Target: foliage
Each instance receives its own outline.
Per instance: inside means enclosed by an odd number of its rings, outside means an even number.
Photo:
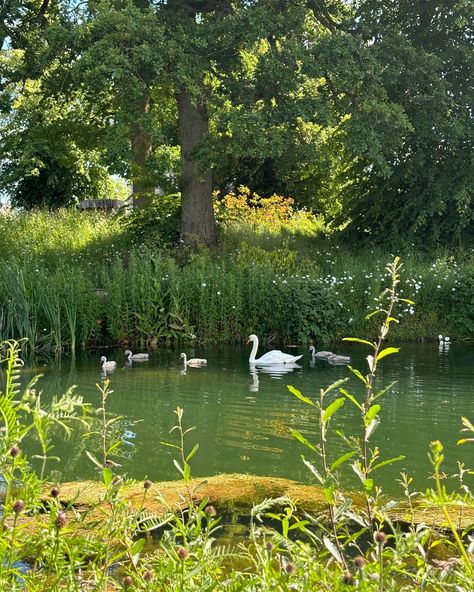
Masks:
[[[162,248],[163,246],[172,245],[178,241],[181,212],[180,199],[180,194],[165,195],[155,196],[152,204],[145,209],[139,210],[125,211],[120,218],[120,222],[125,231],[130,237],[134,244],[138,245],[143,244]]]
[[[471,4],[460,0],[448,6],[441,1],[387,5],[380,0],[316,2],[310,0],[276,3],[272,0],[249,2],[174,0],[156,3],[108,0],[72,6],[30,3],[27,7],[9,0],[2,36],[11,40],[2,51],[2,179],[19,205],[64,204],[98,192],[108,172],[119,174],[150,191],[160,185],[166,193],[188,188],[182,177],[182,165],[187,158],[200,173],[213,170],[215,187],[249,185],[265,198],[275,194],[292,195],[295,201],[345,225],[349,235],[380,242],[454,245],[470,239],[472,187],[472,127]],[[200,130],[195,149],[180,160],[177,97],[184,92],[193,103],[203,105],[209,117],[198,126],[198,109],[185,125],[187,130]],[[192,208],[196,214],[202,202],[195,194]]]
[[[249,205],[247,199],[236,199],[238,206],[227,210],[221,221],[221,247],[219,253],[190,256],[181,250],[167,251],[162,247],[177,222],[176,201],[171,197],[157,200],[156,208],[162,212],[159,227],[143,212],[113,216],[83,212],[60,210],[53,214],[37,211],[23,214],[4,208],[0,215],[0,245],[4,254],[0,269],[0,338],[27,338],[35,348],[66,350],[93,344],[180,341],[196,337],[201,341],[237,342],[255,331],[267,341],[289,343],[339,339],[350,329],[376,335],[377,327],[374,319],[367,324],[365,317],[378,298],[385,281],[384,250],[355,250],[339,241],[337,236],[324,234],[313,218],[316,235],[308,235],[307,211],[301,218],[293,205],[280,219],[282,200],[263,198],[264,207]],[[439,251],[430,258],[413,250],[405,255],[405,273],[399,286],[400,296],[416,303],[416,307],[406,303],[397,310],[396,318],[408,320],[394,328],[392,334],[396,339],[436,338],[440,334],[461,338],[473,338],[472,259],[469,250],[455,254]]]

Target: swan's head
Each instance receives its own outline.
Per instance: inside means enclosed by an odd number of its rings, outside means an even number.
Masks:
[[[107,360],[106,356],[102,356],[100,360],[102,364],[106,362]]]
[[[258,338],[255,334],[251,334],[248,338],[247,343],[253,342],[252,343],[257,341],[258,339]]]
[[[439,334],[441,335],[438,335],[438,339],[439,341],[443,341],[443,335]]]
[[[312,344],[309,348],[309,351],[312,352],[310,353],[314,355],[315,353],[315,346],[313,345]]]
[[[180,359],[184,359],[186,356],[186,354],[185,353],[181,353],[180,355]]]
[[[132,356],[132,351],[130,350],[125,350],[124,354],[127,358],[128,357]]]

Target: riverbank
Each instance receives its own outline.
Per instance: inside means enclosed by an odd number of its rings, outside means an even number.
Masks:
[[[380,249],[357,249],[328,234],[319,221],[307,213],[285,211],[276,222],[260,214],[261,218],[246,220],[241,217],[220,218],[221,244],[216,253],[189,254],[169,246],[162,236],[124,222],[122,218],[72,211],[0,214],[0,240],[3,256],[0,265],[0,339],[27,337],[36,349],[71,351],[78,348],[112,344],[192,342],[237,343],[254,331],[270,342],[287,344],[332,341],[351,335],[371,336],[377,321],[367,322],[365,316],[373,308],[386,284],[385,266],[391,255]],[[398,319],[406,321],[393,329],[390,338],[398,340],[435,340],[440,333],[461,340],[474,338],[474,262],[471,252],[423,254],[407,250],[401,254],[404,265],[399,294],[413,303],[406,302],[397,313]]]

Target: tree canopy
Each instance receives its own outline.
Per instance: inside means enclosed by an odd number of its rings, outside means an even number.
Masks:
[[[292,195],[296,201],[346,225],[349,232],[376,240],[388,236],[403,240],[459,240],[472,228],[473,166],[472,2],[431,0],[421,3],[368,0],[165,0],[95,0],[84,3],[5,1],[2,35],[0,182],[19,206],[70,204],[80,196],[96,195],[108,173],[120,175],[132,181],[135,207],[143,207],[151,201],[155,187],[181,192],[182,212],[181,234],[190,243],[216,244],[211,191],[243,183],[265,195],[275,192]]]

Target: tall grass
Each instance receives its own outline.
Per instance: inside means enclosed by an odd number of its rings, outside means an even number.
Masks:
[[[336,235],[327,234],[321,220],[307,212],[298,212],[286,198],[273,197],[265,201],[245,193],[216,205],[221,232],[221,243],[217,252],[191,255],[185,258],[171,247],[158,250],[156,244],[162,244],[147,225],[150,236],[147,244],[136,244],[136,228],[128,229],[124,219],[100,214],[73,211],[18,213],[0,213],[0,339],[25,338],[35,347],[62,350],[104,343],[171,342],[196,338],[201,341],[236,342],[254,331],[267,340],[290,343],[339,339],[348,331],[367,331],[365,318],[376,302],[385,278],[385,265],[391,254],[372,249],[358,250],[341,243]],[[413,252],[405,254],[405,275],[400,287],[401,295],[416,302],[416,307],[407,304],[398,314],[407,320],[393,331],[393,339],[435,338],[441,333],[464,339],[474,336],[474,263],[471,251],[455,255],[441,252],[429,255]]]

